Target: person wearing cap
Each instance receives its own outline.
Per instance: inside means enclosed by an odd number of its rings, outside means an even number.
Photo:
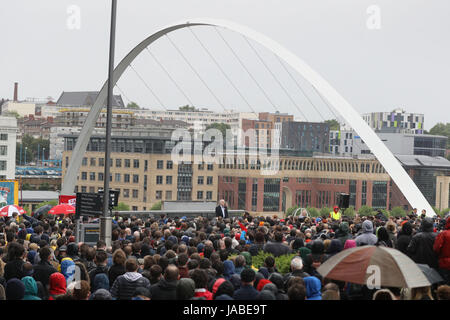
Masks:
[[[241,274],[241,286],[239,289],[234,292],[233,299],[238,300],[255,300],[258,295],[259,292],[255,289],[253,284],[254,284],[256,274],[254,270],[250,269],[244,269]]]
[[[68,256],[67,252],[67,248],[68,249],[66,245],[61,245],[63,246],[59,247],[59,251],[61,258],[61,262],[58,267],[58,272],[62,273],[64,276],[66,280],[67,284],[68,284],[72,281],[75,274],[75,264],[72,258]]]

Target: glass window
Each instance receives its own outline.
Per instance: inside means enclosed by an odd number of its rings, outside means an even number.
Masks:
[[[130,182],[130,174],[124,174],[124,182],[126,183]]]
[[[166,191],[166,195],[165,199],[168,200],[172,200],[172,191]]]
[[[173,161],[169,161],[171,160],[167,161],[166,168],[168,169],[172,169],[173,167]]]
[[[125,198],[129,198],[129,189],[123,189],[123,197]]]
[[[1,134],[0,135],[0,140],[4,141],[8,140],[8,134],[3,133]]]
[[[207,170],[211,170],[209,171],[213,170],[213,164],[208,164],[207,166]]]
[[[162,192],[161,190],[157,190],[155,194],[155,198],[158,200],[162,199]]]
[[[98,162],[100,167],[103,167],[104,165],[104,158],[99,158],[99,162]]]
[[[98,181],[103,181],[104,173],[102,172],[98,172]]]
[[[206,194],[206,200],[212,200],[212,191],[207,191]]]
[[[90,161],[90,166],[96,166],[96,158],[92,158],[91,156]]]
[[[122,159],[116,159],[116,167],[119,168],[122,166]]]
[[[3,160],[1,160],[0,163],[0,170],[7,170],[7,161]]]
[[[132,193],[132,197],[134,198],[138,198],[138,190],[134,189],[133,189]]]
[[[95,181],[95,172],[91,172],[89,173],[90,179],[90,181]]]
[[[139,183],[139,175],[133,175],[133,183]]]
[[[126,168],[130,168],[131,167],[130,164],[130,159],[125,159],[124,162],[124,167]]]
[[[204,177],[202,176],[198,176],[198,183],[199,185],[203,185],[204,181]]]
[[[167,184],[171,185],[172,183],[172,176],[166,176],[166,184]]]
[[[81,180],[87,180],[87,172],[82,172],[81,175]]]
[[[134,159],[133,162],[133,167],[135,168],[139,168],[139,160],[138,159]]]
[[[208,176],[207,179],[207,185],[212,185],[213,183],[213,177],[212,176]]]
[[[115,173],[115,180],[116,182],[120,182],[121,180],[121,174],[119,173]]]
[[[87,159],[88,161],[87,157],[83,157],[82,162],[82,166],[87,166],[87,161],[88,163]]]
[[[163,182],[163,176],[156,176],[156,184],[162,184]]]
[[[163,162],[164,164],[163,160],[157,160],[157,169],[163,169]]]
[[[197,191],[197,198],[198,200],[202,200],[203,198],[203,191]]]

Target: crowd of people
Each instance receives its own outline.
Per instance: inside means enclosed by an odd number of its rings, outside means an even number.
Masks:
[[[93,247],[75,240],[73,217],[42,216],[37,217],[23,215],[0,219],[0,299],[13,300],[249,300],[411,300],[450,300],[450,217],[429,218],[413,213],[405,217],[361,216],[348,217],[343,216],[338,220],[323,216],[316,218],[304,216],[281,219],[277,217],[254,217],[248,214],[240,217],[172,217],[162,216],[141,218],[114,216],[111,247],[99,240]],[[370,289],[364,285],[323,278],[316,269],[325,261],[343,250],[366,245],[384,246],[394,248],[409,256],[415,263],[426,264],[437,271],[444,280],[432,286],[419,288],[386,288]],[[291,253],[290,271],[282,275],[275,258]],[[255,266],[252,260],[262,251],[268,253],[263,265]]]

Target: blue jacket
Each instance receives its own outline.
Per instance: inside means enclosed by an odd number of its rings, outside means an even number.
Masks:
[[[233,299],[238,300],[256,300],[256,296],[257,297],[259,292],[251,285],[244,285],[246,286],[241,286],[241,288],[235,291],[233,297]]]
[[[64,276],[66,280],[67,284],[74,280],[75,272],[75,264],[73,260],[69,257],[65,257],[61,260],[60,271]]]
[[[316,277],[312,276],[304,278],[304,282],[306,287],[306,291],[307,299],[305,300],[322,300],[321,293],[321,284],[320,280]]]

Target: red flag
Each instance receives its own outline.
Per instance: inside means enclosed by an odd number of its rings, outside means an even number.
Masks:
[[[241,229],[242,230],[246,232],[247,232],[247,228],[240,222],[238,222]]]

